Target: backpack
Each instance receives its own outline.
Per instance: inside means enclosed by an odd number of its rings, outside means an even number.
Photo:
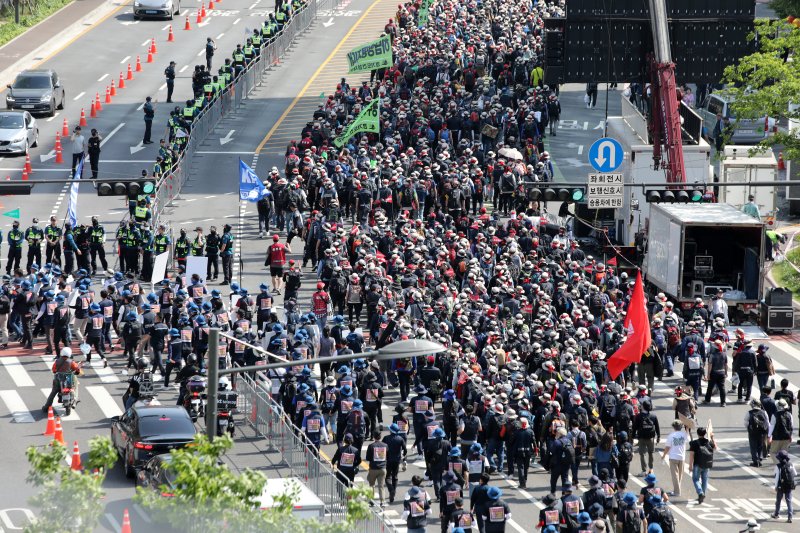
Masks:
[[[687,365],[690,370],[697,370],[701,369],[702,365],[702,360],[699,354],[695,353],[689,355],[687,359]]]
[[[655,328],[653,331],[653,343],[657,348],[662,349],[666,347],[666,339],[664,334],[664,330],[660,328]]]
[[[571,440],[569,439],[561,439],[562,444],[561,451],[559,461],[562,465],[570,465],[574,463],[576,455],[576,451]]]
[[[631,411],[623,406],[619,410],[618,408],[616,415],[616,420],[617,426],[621,429],[626,431],[631,425]]]
[[[754,410],[750,412],[750,419],[748,425],[748,430],[763,434],[767,433],[769,429],[769,423],[765,411],[761,410]]]
[[[676,326],[670,326],[667,328],[667,332],[668,346],[671,348],[678,344],[680,341],[680,337],[678,329]]]
[[[790,468],[790,462],[784,462],[779,467],[779,477],[778,488],[785,493],[793,491],[796,487],[796,479]]]
[[[698,445],[695,451],[695,463],[702,468],[711,468],[713,461],[713,451],[710,442],[704,445]]]
[[[606,394],[603,398],[601,408],[601,413],[604,418],[613,418],[615,413],[616,407],[616,400],[612,394]]]
[[[675,533],[675,520],[673,515],[669,509],[665,506],[661,505],[653,508],[649,514],[648,519],[648,523],[658,523],[661,527],[663,533]]]
[[[590,301],[590,304],[593,310],[602,310],[603,305],[602,296],[598,291],[592,294]],[[593,313],[596,314],[598,313]]]
[[[575,433],[571,431],[567,434],[572,444],[575,451],[575,455],[578,457],[582,457],[585,453],[587,446],[587,439],[585,433],[581,431]]]
[[[641,533],[642,523],[638,508],[626,509],[622,512],[619,521],[623,524],[622,533]]]
[[[652,416],[648,413],[642,415],[640,425],[638,432],[639,438],[645,438],[647,439],[654,438],[656,434],[655,427],[655,423]]]
[[[633,459],[633,448],[631,442],[626,442],[622,444],[621,450],[619,448],[618,462],[621,466],[624,465],[629,465]]]

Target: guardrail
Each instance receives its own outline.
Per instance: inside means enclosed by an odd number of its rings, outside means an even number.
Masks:
[[[234,387],[238,394],[237,408],[258,436],[264,438],[269,449],[277,451],[294,476],[302,480],[307,487],[322,500],[326,507],[325,520],[332,522],[343,520],[346,514],[347,504],[346,487],[337,477],[330,466],[319,459],[318,453],[302,431],[288,421],[281,407],[273,400],[269,391],[259,382],[259,378],[254,379],[247,374],[235,374]],[[373,511],[368,519],[356,524],[356,530],[362,533],[377,533],[392,532],[396,529]]]
[[[206,108],[193,121],[186,146],[173,167],[172,171],[162,177],[158,182],[152,209],[155,226],[161,222],[166,208],[174,207],[173,202],[178,196],[189,177],[192,159],[199,146],[214,129],[222,118],[237,110],[252,91],[262,83],[270,68],[278,62],[287,52],[296,38],[309,28],[319,11],[332,9],[338,6],[342,0],[311,0],[299,12],[295,13],[286,25],[267,45],[262,48],[258,57]]]

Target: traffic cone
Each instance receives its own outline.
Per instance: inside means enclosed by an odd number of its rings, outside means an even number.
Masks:
[[[197,15],[196,22],[198,25],[202,23],[203,21],[203,19],[202,12],[198,10]]]
[[[151,40],[151,42],[150,53],[155,54],[157,53],[156,42],[154,36]]]
[[[86,119],[85,110],[83,107],[81,110],[79,125],[82,127],[86,127],[88,125]]]
[[[25,166],[25,170],[29,173],[27,174],[32,174],[32,167],[31,165],[30,154],[26,155]]]
[[[208,9],[208,11],[212,11],[214,8],[214,4],[213,0],[209,0]]]
[[[125,87],[125,80],[124,76],[122,72],[120,72],[120,74],[118,86],[119,89],[124,89]]]
[[[56,132],[55,143],[54,148],[57,148],[61,146],[61,136],[59,132],[57,130]]]
[[[27,181],[29,178],[27,170],[23,167],[22,175],[22,179],[23,181]]]
[[[64,160],[63,159],[63,153],[60,144],[56,147],[55,151],[56,153],[56,158],[55,160],[56,164],[63,164]]]
[[[127,508],[124,509],[122,527],[120,533],[132,533],[131,525],[130,523],[129,512]]]
[[[69,134],[68,121],[66,117],[65,117],[63,121],[62,131],[62,135],[64,136],[68,136]]]
[[[97,115],[95,103],[93,100],[91,103],[90,114],[90,118],[97,118]],[[85,115],[84,118],[85,120]]]
[[[96,112],[98,112],[102,111],[102,106],[99,94],[99,92],[96,92],[95,102],[95,106]]]
[[[46,436],[53,436],[55,433],[55,422],[54,411],[51,405],[48,409],[48,413],[47,424],[46,429],[43,435]],[[8,176],[7,179],[8,181]]]
[[[112,96],[116,96],[117,92],[116,91],[115,82],[112,78],[110,88],[110,95]]]
[[[137,72],[141,72],[142,70],[141,62],[140,60],[140,56],[137,55],[136,65],[135,70]]]
[[[65,444],[61,422],[61,418],[56,416],[55,421],[54,441],[59,441],[62,445]]]
[[[200,11],[202,19],[203,18],[205,18],[207,14],[206,11],[204,2],[201,2],[201,7]]]
[[[185,24],[184,30],[186,31],[191,30],[190,22],[189,19],[189,15],[186,15]]]
[[[127,80],[133,80],[134,78],[132,68],[130,63],[128,64],[127,73]]]
[[[109,104],[112,103],[110,87],[107,86],[106,90],[105,103]]]
[[[785,170],[786,168],[783,153],[782,151],[779,152],[778,163],[778,170]]]
[[[81,457],[79,449],[78,441],[74,441],[74,444],[71,465],[71,469],[77,471],[82,470],[82,466]]]
[[[148,63],[152,63],[153,61],[153,56],[152,52],[148,52],[147,58],[146,61]]]
[[[174,42],[175,39],[174,36],[172,25],[170,25],[169,28],[168,37],[167,41],[170,42]],[[188,22],[188,16],[187,18],[187,24]]]

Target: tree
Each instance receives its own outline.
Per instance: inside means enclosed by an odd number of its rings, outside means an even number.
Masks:
[[[25,528],[25,533],[81,533],[95,529],[105,505],[101,499],[105,494],[102,487],[107,471],[113,467],[117,459],[117,454],[110,439],[106,437],[95,437],[89,441],[90,451],[83,470],[79,471],[72,470],[66,463],[67,451],[63,445],[56,441],[45,447],[28,447],[26,455],[31,467],[26,481],[39,489],[38,493],[31,498],[30,503],[41,510],[33,522]]]
[[[800,17],[800,0],[771,0],[768,6],[774,10],[778,17],[783,18],[790,16]]]
[[[368,501],[371,497],[371,489],[354,489],[348,493],[347,520],[333,524],[324,524],[311,520],[302,520],[291,514],[298,492],[297,488],[276,499],[275,507],[265,510],[259,509],[257,504],[267,478],[262,473],[247,469],[237,476],[220,458],[234,445],[228,436],[219,437],[210,442],[205,435],[198,434],[193,444],[188,447],[173,451],[169,467],[173,476],[170,486],[138,488],[135,500],[152,513],[155,518],[180,530],[198,533],[225,531],[263,533],[292,531],[299,532],[344,533],[358,530],[356,523],[369,515]]]
[[[736,64],[726,67],[724,77],[727,86],[724,92],[734,100],[730,107],[735,117],[745,119],[760,119],[766,115],[772,119],[789,118],[800,119],[800,109],[794,109],[800,102],[800,71],[796,61],[789,60],[795,53],[800,51],[800,30],[783,20],[771,21],[757,19],[755,31],[751,38],[756,40],[757,51],[740,59]],[[786,132],[779,132],[763,140],[760,145],[764,151],[775,145],[782,145],[786,160],[800,158],[800,130],[796,129]]]

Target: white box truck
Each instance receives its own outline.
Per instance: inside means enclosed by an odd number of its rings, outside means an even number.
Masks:
[[[719,183],[754,183],[778,180],[778,163],[774,153],[770,150],[755,153],[751,157],[750,152],[758,147],[752,146],[726,146],[724,150],[724,157],[720,162]],[[776,187],[758,186],[745,186],[727,187],[719,186],[718,202],[730,204],[739,209],[748,202],[749,195],[753,195],[761,213],[763,221],[768,223],[774,219],[777,209]]]

